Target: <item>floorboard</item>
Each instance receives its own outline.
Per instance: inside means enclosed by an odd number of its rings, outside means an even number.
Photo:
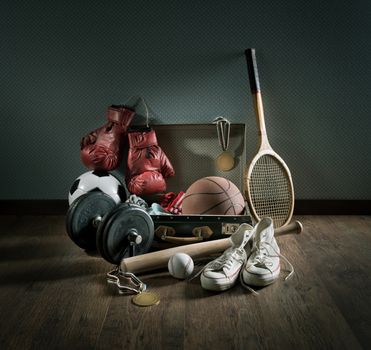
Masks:
[[[284,280],[289,271],[287,264],[281,261],[282,268],[279,280],[268,287],[257,289],[259,295],[254,295],[239,284],[224,293],[214,293],[202,289],[197,278],[189,282],[174,280],[165,270],[140,276],[150,290],[161,294],[161,304],[147,308],[138,307],[132,304],[130,295],[119,295],[112,285],[106,285],[105,274],[113,267],[95,254],[88,255],[71,241],[65,232],[64,216],[9,216],[1,216],[0,239],[0,349],[240,349],[367,349],[371,341],[371,281],[369,272],[371,268],[371,216],[296,216],[305,225],[302,235],[285,235],[277,238],[282,253],[294,265],[295,273],[291,279]]]

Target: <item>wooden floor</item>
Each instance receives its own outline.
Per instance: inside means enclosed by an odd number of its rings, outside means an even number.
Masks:
[[[161,294],[160,305],[144,308],[131,304],[131,296],[119,295],[105,280],[105,274],[112,266],[96,256],[89,256],[72,243],[65,232],[63,216],[0,216],[0,235],[0,349],[239,349],[366,349],[371,347],[371,216],[308,216],[296,217],[305,225],[302,235],[287,235],[277,238],[281,251],[295,266],[295,275],[288,282],[283,279],[288,270],[283,268],[279,279],[275,284],[259,290],[259,296],[253,295],[238,285],[224,293],[212,293],[202,289],[197,278],[189,283],[171,278],[166,272],[141,276],[150,289]]]

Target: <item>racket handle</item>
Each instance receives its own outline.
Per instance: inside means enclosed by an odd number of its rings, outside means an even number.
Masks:
[[[255,94],[260,91],[260,85],[258,72],[256,59],[255,50],[254,48],[250,48],[245,50],[245,54],[247,62],[248,73],[250,84],[251,94]]]

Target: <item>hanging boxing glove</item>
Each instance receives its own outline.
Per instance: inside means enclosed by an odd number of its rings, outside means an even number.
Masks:
[[[174,170],[169,160],[163,151],[158,145],[157,138],[154,130],[150,129],[146,131],[133,131],[128,133],[129,147],[127,165],[126,179],[127,187],[130,192],[139,196],[156,194],[165,192],[166,188],[166,183],[165,179],[175,174]]]
[[[122,158],[122,150],[123,142],[127,129],[135,114],[135,111],[123,105],[118,106],[112,105],[107,109],[107,116],[108,122],[103,126],[93,131],[84,137],[82,139],[80,143],[80,154],[82,163],[88,168],[94,170],[103,170],[108,171],[117,168]]]

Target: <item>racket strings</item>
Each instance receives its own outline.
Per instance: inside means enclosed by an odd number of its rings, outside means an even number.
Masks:
[[[290,215],[292,204],[292,194],[289,176],[279,161],[275,158],[269,155],[264,155],[257,160],[252,171],[249,184],[251,198],[252,204],[257,214],[261,218],[266,217],[270,217],[273,219],[275,227],[280,227],[286,222]]]

